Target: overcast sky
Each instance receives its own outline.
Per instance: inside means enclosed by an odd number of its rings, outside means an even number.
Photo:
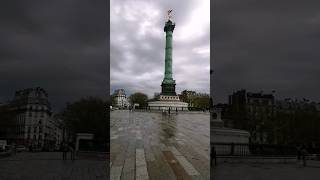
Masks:
[[[277,98],[291,97],[292,98],[306,98],[315,101],[320,101],[320,11],[320,1],[312,0],[299,1],[297,0],[229,0],[215,0],[213,8],[211,12],[213,16],[211,23],[213,30],[212,34],[213,38],[211,53],[214,60],[212,64],[214,71],[212,78],[213,93],[215,102],[225,102],[229,94],[236,90],[243,88],[253,92],[263,91],[269,93],[275,89]]]
[[[73,101],[85,96],[106,96],[108,88],[107,73],[108,50],[107,29],[108,20],[107,1],[103,0],[72,0],[62,1],[40,0],[32,0],[24,1],[9,0],[1,2],[0,9],[0,20],[1,24],[0,35],[0,102],[8,101],[12,99],[16,90],[32,87],[40,86],[47,90],[49,97],[54,109],[58,109],[64,106],[65,102],[69,101]]]
[[[119,88],[125,89],[128,94],[140,91],[148,94],[149,98],[152,98],[155,92],[161,92],[161,81],[163,80],[164,72],[165,33],[163,29],[165,23],[167,10],[173,9],[173,18],[176,24],[173,34],[173,77],[176,81],[176,92],[179,93],[183,90],[186,89],[209,93],[210,85],[210,0],[143,0],[111,0],[110,9],[110,54],[111,60],[110,64],[111,92]]]
[[[60,108],[68,101],[73,101],[84,96],[104,96],[108,89],[108,33],[107,0],[74,0],[62,1],[40,0],[9,0],[0,3],[0,102],[11,100],[16,90],[32,87],[40,86],[47,90],[54,108]],[[215,102],[224,102],[227,96],[235,90],[243,88],[255,92],[263,91],[267,93],[275,90],[278,97],[308,98],[320,102],[320,14],[318,1],[314,0],[299,1],[295,0],[215,0],[211,10],[212,16],[211,22],[212,38],[211,45],[212,67],[214,71],[211,82]],[[177,93],[186,88],[206,92],[209,88],[209,29],[209,1],[174,1],[170,0],[144,1],[117,0],[111,2],[111,47],[111,89],[124,88],[129,93],[140,91],[146,92],[150,97],[155,92],[159,92],[164,70],[164,51],[165,35],[163,29],[167,9],[172,9],[176,26],[173,36],[173,76],[177,83]]]

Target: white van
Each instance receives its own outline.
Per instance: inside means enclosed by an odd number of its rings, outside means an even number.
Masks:
[[[7,144],[7,140],[0,140],[0,151],[5,151]]]

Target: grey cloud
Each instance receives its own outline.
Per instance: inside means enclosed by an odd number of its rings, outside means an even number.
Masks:
[[[108,19],[106,11],[107,6],[107,2],[100,0],[96,1],[82,0],[78,1],[74,0],[66,1],[45,1],[35,0],[33,1],[8,1],[2,4],[0,8],[2,25],[0,32],[0,74],[0,81],[2,86],[0,100],[1,102],[6,101],[11,99],[15,90],[37,86],[41,86],[48,91],[50,100],[53,104],[54,109],[61,109],[67,101],[72,101],[82,97],[91,95],[104,97],[107,93],[108,56],[107,51],[107,25]]]
[[[180,40],[176,38],[177,31],[190,21],[191,13],[196,5],[200,1],[184,1],[184,4],[179,1],[137,1],[142,2],[151,3],[151,6],[160,13],[157,19],[153,19],[153,25],[149,28],[154,28],[157,32],[148,32],[143,35],[138,34],[142,22],[138,20],[134,21],[129,21],[120,15],[113,17],[118,20],[111,21],[111,92],[118,88],[124,88],[128,94],[138,91],[143,91],[152,97],[153,93],[162,91],[160,85],[163,78],[164,66],[165,33],[163,32],[163,28],[165,21],[165,14],[168,9],[174,9],[174,19],[176,23],[176,28],[173,34],[173,75],[176,80],[178,93],[184,89],[194,89],[203,92],[209,92],[209,67],[209,57],[204,57],[192,51],[193,48],[207,46],[209,49],[210,36],[209,27],[198,27],[203,29],[203,36],[195,39],[190,38],[185,40]],[[127,1],[111,1],[111,8],[121,7],[122,10],[127,3],[133,3],[129,0]],[[130,7],[128,11],[135,10],[135,7]],[[119,41],[117,41],[117,37],[121,37]],[[142,11],[149,7],[144,7]],[[143,12],[138,12],[139,16]],[[129,58],[127,54],[131,55]]]
[[[262,90],[268,93],[275,89],[279,98],[289,97],[298,98],[309,98],[316,101],[320,101],[318,78],[320,74],[319,61],[320,54],[318,50],[320,34],[320,24],[317,20],[319,17],[319,8],[320,4],[316,1],[254,1],[250,0],[244,1],[239,1],[229,0],[227,1],[216,1],[213,5],[213,15],[214,19],[211,23],[213,27],[213,54],[214,60],[213,64],[214,74],[212,75],[213,93],[216,102],[225,102],[227,97],[232,91],[243,88],[253,91],[258,91]]]

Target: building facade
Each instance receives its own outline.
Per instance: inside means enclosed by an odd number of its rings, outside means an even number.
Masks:
[[[124,89],[118,89],[114,91],[113,96],[113,105],[120,108],[128,108],[130,105]]]
[[[181,100],[184,102],[188,103],[188,107],[192,107],[194,106],[193,99],[196,95],[196,92],[195,91],[185,90],[183,91],[182,91],[180,95],[179,94]]]
[[[274,94],[255,93],[247,92],[245,90],[241,90],[236,92],[229,96],[229,105],[231,116],[233,122],[231,123],[236,127],[234,128],[244,129],[249,131],[251,135],[251,142],[266,143],[268,140],[268,136],[267,136],[269,129],[266,128],[270,126],[268,124],[272,123],[275,114],[274,110],[275,108],[274,103],[275,105]]]
[[[15,118],[14,125],[8,138],[13,142],[17,144],[21,144],[27,146],[33,146],[38,148],[52,150],[56,149],[59,145],[62,139],[62,125],[52,114],[47,92],[43,89],[39,87],[35,88],[30,88],[16,91],[14,98],[10,103],[11,110],[15,112]]]

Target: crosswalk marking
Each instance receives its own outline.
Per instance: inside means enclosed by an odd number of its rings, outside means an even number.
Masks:
[[[147,165],[146,162],[144,149],[136,149],[136,180],[148,180],[149,178],[147,169]]]

